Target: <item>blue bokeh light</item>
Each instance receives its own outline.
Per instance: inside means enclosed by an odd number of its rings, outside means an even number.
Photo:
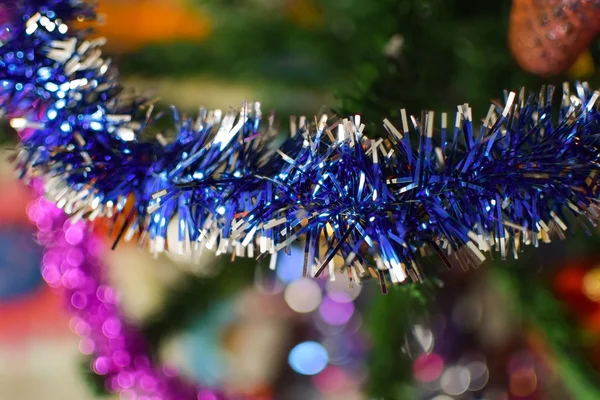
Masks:
[[[276,273],[281,282],[287,285],[302,277],[302,272],[304,260],[304,251],[298,247],[292,246],[289,256],[283,252],[279,252],[278,256],[276,269]]]
[[[319,343],[312,341],[306,341],[295,346],[289,353],[288,361],[293,370],[298,373],[304,375],[314,375],[319,373],[327,366],[328,360],[328,354],[326,349]]]

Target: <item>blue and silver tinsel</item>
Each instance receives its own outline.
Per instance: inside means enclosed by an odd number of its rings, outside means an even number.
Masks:
[[[294,242],[304,239],[304,273],[315,277],[332,268],[333,256],[341,256],[353,281],[369,276],[395,283],[424,278],[417,258],[432,252],[449,265],[478,266],[492,250],[516,256],[523,247],[549,241],[552,236],[564,237],[569,223],[578,222],[587,229],[598,221],[599,120],[597,91],[592,93],[586,84],[577,85],[575,94],[565,85],[559,114],[551,116],[552,87],[545,88],[537,95],[506,93],[504,105],[492,105],[482,123],[474,123],[469,105],[460,106],[455,116],[425,112],[418,120],[402,111],[398,123],[382,120],[387,137],[376,140],[368,138],[358,115],[345,119],[323,115],[313,120],[302,118],[292,121],[289,137],[278,147],[271,121],[263,126],[260,104],[245,104],[238,113],[203,110],[195,117],[182,116],[173,108],[175,139],[169,142],[159,133],[154,140],[140,139],[153,130],[152,104],[123,91],[110,61],[102,58],[100,41],[89,41],[71,24],[75,19],[93,18],[93,11],[77,0],[0,1],[0,5],[10,16],[0,39],[0,108],[25,137],[16,160],[24,177],[45,175],[49,196],[75,219],[117,215],[122,212],[128,196],[135,196],[135,209],[127,214],[122,236],[126,239],[140,233],[140,240],[157,253],[168,247],[197,253],[206,246],[220,253],[256,257],[288,250]],[[174,221],[179,227],[178,243],[166,243],[167,226]]]

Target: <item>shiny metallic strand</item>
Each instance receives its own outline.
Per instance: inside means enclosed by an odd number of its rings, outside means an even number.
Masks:
[[[304,274],[314,276],[332,272],[333,258],[339,256],[353,281],[375,276],[382,284],[424,280],[419,258],[434,253],[447,265],[471,269],[482,263],[490,251],[516,257],[523,247],[564,237],[574,221],[589,230],[599,220],[598,193],[598,92],[592,92],[585,83],[576,85],[574,93],[565,85],[559,115],[551,115],[552,87],[543,88],[537,95],[506,93],[503,104],[493,104],[481,122],[474,121],[471,107],[461,104],[454,115],[425,112],[417,119],[402,109],[399,120],[381,122],[386,138],[369,139],[359,115],[344,119],[322,115],[313,120],[292,118],[289,137],[279,146],[271,115],[263,128],[260,103],[244,103],[239,111],[200,110],[196,117],[183,116],[173,107],[175,140],[168,142],[161,134],[153,141],[139,140],[155,117],[149,101],[121,93],[116,70],[100,54],[101,41],[87,41],[83,33],[74,31],[69,23],[81,13],[77,2],[53,0],[54,8],[43,7],[41,0],[13,14],[29,16],[24,20],[17,18],[8,25],[10,37],[0,48],[0,109],[11,117],[12,125],[23,133],[23,143],[16,161],[24,176],[45,175],[48,196],[76,220],[115,216],[124,210],[127,197],[135,196],[135,208],[127,214],[119,238],[129,239],[140,233],[140,240],[156,254],[168,248],[200,252],[202,248],[239,257],[273,257],[303,238],[305,251]],[[167,226],[174,220],[178,225],[178,243],[166,243]]]

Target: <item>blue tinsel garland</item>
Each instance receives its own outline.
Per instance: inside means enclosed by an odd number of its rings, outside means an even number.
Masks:
[[[519,252],[524,245],[550,241],[552,234],[563,238],[569,221],[578,220],[585,226],[595,225],[600,213],[597,194],[599,149],[596,138],[599,131],[598,92],[591,93],[585,84],[579,84],[575,95],[565,86],[559,114],[553,122],[551,111],[552,86],[535,95],[507,93],[504,106],[493,105],[479,128],[474,123],[469,105],[460,106],[454,120],[425,111],[419,120],[402,112],[398,127],[385,119],[386,139],[368,139],[358,116],[342,119],[323,116],[312,121],[303,119],[292,122],[290,136],[281,146],[275,146],[271,117],[266,127],[261,125],[260,104],[245,104],[239,113],[202,110],[197,117],[183,117],[173,108],[175,139],[169,143],[160,135],[154,140],[139,140],[155,117],[150,102],[124,93],[117,80],[117,71],[100,54],[101,41],[89,41],[71,25],[76,18],[93,18],[93,11],[77,0],[0,1],[1,5],[9,20],[0,36],[0,109],[11,118],[12,126],[23,131],[24,138],[17,160],[24,177],[39,173],[47,177],[49,195],[68,213],[78,218],[92,219],[121,212],[129,195],[135,195],[136,205],[123,230],[126,237],[140,231],[154,253],[164,250],[168,223],[176,217],[179,227],[179,246],[194,250],[207,247],[239,256],[259,256],[285,250],[301,237],[305,239],[304,273],[317,276],[331,266],[334,255],[341,255],[353,280],[370,275],[384,281],[422,280],[417,256],[435,252],[448,265],[477,265],[485,259],[484,253],[496,249],[502,257]]]

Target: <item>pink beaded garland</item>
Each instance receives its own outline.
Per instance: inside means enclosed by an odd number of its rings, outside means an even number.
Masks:
[[[118,393],[125,399],[168,400],[218,400],[225,399],[224,395],[207,389],[199,389],[179,376],[173,368],[156,364],[149,355],[147,342],[140,331],[125,319],[120,311],[117,292],[103,281],[104,269],[101,259],[105,244],[93,235],[82,222],[72,224],[54,204],[40,196],[28,206],[28,215],[38,228],[38,240],[45,248],[42,266],[42,274],[49,286],[62,289],[68,302],[68,309],[72,315],[71,328],[80,338],[80,351],[92,356],[91,369],[97,374],[105,377],[107,390]],[[38,181],[33,184],[38,193],[43,193],[42,183]]]

